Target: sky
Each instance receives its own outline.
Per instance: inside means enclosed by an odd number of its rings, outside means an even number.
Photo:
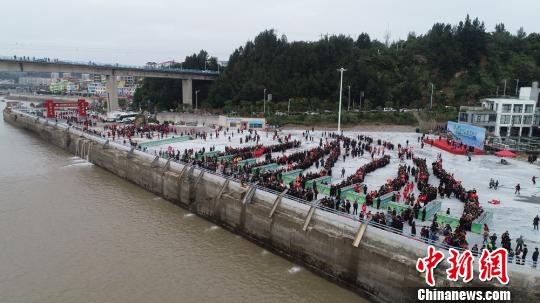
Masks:
[[[203,1],[159,0],[2,0],[2,16],[0,20],[0,56],[22,56],[55,58],[73,60],[142,65],[148,61],[161,62],[171,60],[182,61],[186,56],[203,49],[220,60],[226,61],[234,50],[266,29],[274,29],[280,35],[285,34],[289,41],[304,40],[315,41],[325,34],[344,34],[356,38],[361,32],[366,32],[373,38],[383,41],[386,33],[390,32],[390,40],[406,39],[408,33],[425,34],[435,22],[456,24],[468,14],[485,22],[488,31],[493,31],[495,24],[503,22],[510,32],[514,33],[522,26],[526,32],[540,32],[538,17],[540,10],[540,1],[534,0],[501,1],[497,0],[456,0],[448,1],[426,0],[280,0],[266,1],[244,0],[209,0]]]

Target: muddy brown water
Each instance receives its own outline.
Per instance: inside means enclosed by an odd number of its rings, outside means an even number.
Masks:
[[[47,143],[28,132],[7,124],[0,118],[0,302],[225,302],[366,302],[361,297],[322,278],[305,269],[269,252],[242,238],[224,230],[108,172]],[[0,111],[6,103],[0,102]]]

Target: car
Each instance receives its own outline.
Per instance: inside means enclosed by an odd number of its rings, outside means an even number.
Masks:
[[[383,112],[392,112],[396,111],[396,110],[390,107],[386,108],[383,108]]]
[[[136,118],[134,117],[125,117],[127,118],[123,118],[120,122],[125,124],[134,122]]]

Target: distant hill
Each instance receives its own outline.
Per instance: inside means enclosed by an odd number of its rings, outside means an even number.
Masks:
[[[334,108],[339,96],[339,73],[335,70],[342,66],[347,69],[344,75],[344,100],[347,101],[349,84],[352,98],[357,104],[363,91],[362,108],[369,109],[380,107],[425,107],[429,102],[432,82],[434,86],[434,105],[457,105],[474,103],[480,97],[495,94],[499,85],[498,93],[503,94],[503,79],[507,80],[507,95],[515,94],[516,82],[519,78],[519,86],[528,86],[534,80],[540,80],[540,35],[536,33],[525,33],[522,28],[515,34],[509,33],[503,24],[498,24],[493,31],[487,31],[483,23],[476,18],[467,18],[456,25],[437,23],[424,35],[409,34],[406,40],[385,43],[371,39],[367,33],[361,33],[357,38],[341,35],[326,36],[315,42],[297,41],[289,42],[286,36],[277,37],[273,30],[264,31],[233,52],[219,78],[210,85],[204,105],[210,108],[221,108],[250,101],[254,102],[262,100],[264,88],[273,95],[273,102],[286,102],[291,98],[317,106]],[[155,100],[161,83],[168,80],[149,79],[144,82],[140,94],[135,98],[136,103],[145,100],[165,109],[179,100],[179,96],[171,96],[177,100]],[[169,83],[166,87],[177,87]]]

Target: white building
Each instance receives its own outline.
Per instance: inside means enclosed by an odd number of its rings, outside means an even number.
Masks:
[[[123,82],[124,84],[124,86],[133,86],[135,84],[136,80],[134,76],[117,76],[116,80],[119,82]]]
[[[94,82],[93,83],[89,83],[87,86],[87,90],[89,94],[94,95],[101,95],[105,93],[106,93],[106,85],[105,87],[102,83]]]
[[[477,107],[461,106],[458,119],[460,123],[467,123],[486,128],[488,134],[499,137],[512,137],[531,136],[533,132],[533,127],[539,127],[540,118],[540,112],[537,113],[539,95],[540,91],[538,86],[538,82],[533,82],[532,87],[524,87],[520,88],[519,98],[488,98],[481,100],[481,106]]]
[[[18,82],[19,84],[23,85],[42,86],[49,86],[53,81],[54,80],[50,78],[36,77],[19,77]]]
[[[262,129],[266,127],[266,118],[251,118],[237,117],[219,116],[219,125],[223,127],[237,128],[244,129]]]
[[[162,62],[157,65],[159,67],[157,68],[162,68],[167,69],[165,68],[170,68],[175,65],[178,64],[178,63],[173,60],[169,61]]]
[[[117,88],[117,92],[119,96],[133,96],[135,92],[136,88],[137,87],[131,86],[127,87],[119,87]]]

